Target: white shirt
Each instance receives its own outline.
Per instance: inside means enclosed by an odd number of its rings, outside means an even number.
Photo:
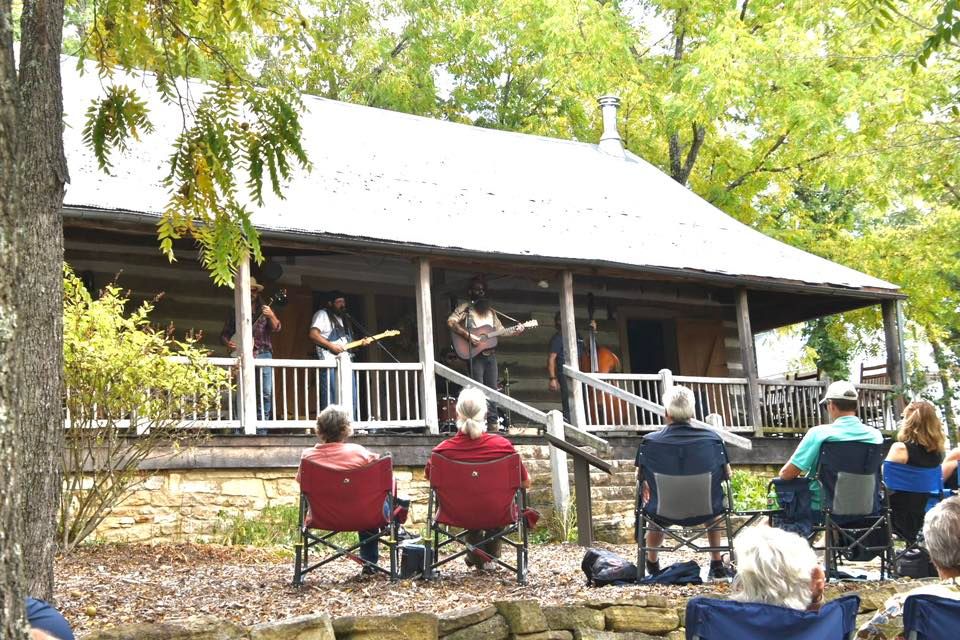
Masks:
[[[321,309],[314,316],[310,327],[318,330],[322,336],[330,342],[337,345],[344,346],[351,341],[349,328],[345,326],[342,319],[337,317],[325,309]],[[336,357],[333,353],[316,344],[318,357],[322,360],[333,359]]]

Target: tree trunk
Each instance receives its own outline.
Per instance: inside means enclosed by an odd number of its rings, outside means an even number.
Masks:
[[[19,445],[13,408],[15,371],[14,364],[14,342],[16,326],[15,282],[18,251],[16,246],[17,178],[17,77],[14,58],[10,0],[0,0],[0,638],[25,638],[22,627],[24,614],[22,596],[25,591],[22,556],[20,552],[21,483],[17,471]]]
[[[49,600],[53,592],[53,563],[56,547],[55,515],[62,483],[59,453],[62,445],[62,277],[63,247],[62,206],[67,169],[63,146],[63,114],[60,54],[63,25],[63,0],[37,0],[24,3],[19,81],[19,155],[18,258],[15,302],[18,310],[16,403],[15,408],[20,436],[18,443],[23,486],[31,488],[22,498],[21,506],[24,525],[21,539],[29,594]]]

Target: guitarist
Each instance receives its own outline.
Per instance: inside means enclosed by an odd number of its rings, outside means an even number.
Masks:
[[[353,340],[353,334],[347,319],[347,305],[345,294],[339,291],[332,291],[325,308],[319,310],[313,317],[309,331],[309,338],[314,344],[318,360],[335,360],[337,355],[345,351],[345,346]],[[324,369],[321,378],[320,400],[322,408],[336,402],[337,396],[336,376],[334,369]]]
[[[281,331],[281,322],[269,305],[264,304],[259,296],[265,288],[252,277],[250,279],[252,308],[255,315],[252,328],[253,338],[253,358],[271,359],[273,350],[272,343],[272,334]],[[258,419],[272,418],[273,381],[271,368],[260,368],[261,374],[261,379],[257,380],[260,398],[257,408],[257,415]],[[232,352],[238,347],[231,338],[236,332],[235,310],[227,318],[220,336],[221,343],[226,346]],[[258,435],[266,434],[265,430],[258,429]]]
[[[468,291],[469,302],[458,305],[448,318],[447,323],[452,332],[466,339],[474,346],[481,344],[481,339],[471,331],[474,327],[491,326],[497,331],[502,331],[503,327],[498,314],[491,304],[488,294],[486,281],[483,276],[477,275],[471,281]],[[469,360],[469,374],[472,379],[492,389],[498,389],[498,370],[495,349],[490,348],[481,352]],[[487,414],[488,430],[497,430],[497,411],[491,407]],[[523,332],[524,328],[522,324],[518,324],[514,329],[503,335],[517,335]]]

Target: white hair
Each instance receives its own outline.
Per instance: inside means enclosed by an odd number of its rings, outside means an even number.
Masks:
[[[923,531],[924,540],[931,560],[938,569],[952,573],[960,573],[960,497],[953,497],[940,502],[927,513],[924,520]]]
[[[750,527],[734,538],[733,546],[737,562],[737,574],[734,580],[731,599],[743,602],[756,602],[776,605],[804,611],[811,603],[811,579],[813,570],[818,566],[818,558],[807,542],[799,535],[772,527]]]
[[[673,386],[663,394],[661,401],[666,410],[667,415],[674,421],[683,422],[688,421],[694,417],[695,413],[695,399],[693,393],[689,388],[681,386]]]
[[[471,439],[478,439],[486,430],[485,421],[487,413],[487,402],[483,393],[475,387],[467,387],[459,395],[456,406],[457,418],[456,422],[458,430],[464,433]]]
[[[316,431],[318,438],[327,443],[344,441],[352,435],[353,431],[351,421],[351,410],[345,406],[332,404],[323,409],[318,416]]]

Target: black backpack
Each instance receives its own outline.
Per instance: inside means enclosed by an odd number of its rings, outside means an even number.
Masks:
[[[928,552],[923,547],[911,547],[897,555],[896,560],[896,574],[901,577],[920,578],[937,577],[938,574],[935,567],[930,560]]]
[[[581,567],[586,577],[588,586],[603,586],[612,584],[616,585],[635,584],[637,577],[637,568],[635,564],[612,552],[602,549],[588,548],[581,563]]]
[[[679,562],[671,565],[656,574],[649,575],[638,582],[641,584],[662,584],[685,585],[697,585],[702,584],[702,579],[700,576],[700,567],[696,561],[691,560],[684,562]]]

